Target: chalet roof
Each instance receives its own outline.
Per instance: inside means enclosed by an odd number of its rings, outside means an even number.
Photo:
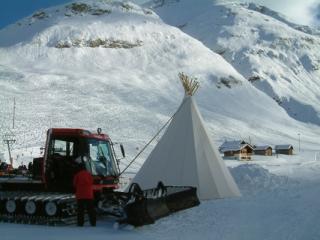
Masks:
[[[226,141],[219,147],[219,151],[223,153],[225,152],[232,151],[238,151],[248,146],[252,149],[252,146],[244,141],[242,140],[236,140],[234,141]]]
[[[278,150],[287,150],[291,148],[293,149],[293,146],[289,144],[285,145],[275,145],[275,149]]]
[[[261,146],[255,146],[254,149],[255,150],[259,151],[266,150],[269,148],[273,149],[272,148],[270,145],[263,145]]]

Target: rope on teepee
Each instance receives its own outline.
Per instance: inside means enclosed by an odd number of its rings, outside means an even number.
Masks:
[[[200,86],[198,80],[197,82],[197,78],[194,78],[190,77],[182,72],[180,74],[179,72],[179,77],[184,88],[185,92],[185,94],[189,96],[193,96]]]
[[[179,112],[183,104],[184,103],[182,103],[177,110],[167,121],[159,130],[150,140],[138,153],[129,163],[119,174],[120,177],[136,160],[145,150],[156,138],[169,124],[177,113]],[[182,83],[185,90],[185,94],[191,96],[196,92],[199,87],[199,83],[196,78],[191,78],[185,74],[183,73],[179,73],[179,77]]]
[[[120,177],[136,160],[144,151],[156,138],[163,130],[166,126],[167,127],[177,112],[159,129],[159,130],[151,139],[139,152],[130,162],[119,174]]]

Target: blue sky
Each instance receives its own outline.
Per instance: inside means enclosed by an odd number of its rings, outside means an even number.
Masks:
[[[8,25],[17,21],[22,18],[30,15],[34,12],[40,9],[49,7],[69,2],[74,1],[72,0],[1,0],[0,13],[0,29]],[[132,2],[136,2],[138,3],[147,1],[145,0],[135,0]]]
[[[259,4],[264,5],[284,14],[292,21],[302,24],[311,25],[319,25],[320,17],[320,0],[252,0],[252,2],[256,2]],[[0,15],[0,29],[7,25],[15,22],[22,18],[27,16],[40,9],[72,1],[70,0],[1,0]],[[236,1],[245,2],[249,0],[223,0],[226,1]],[[146,1],[147,0],[132,0],[137,3]],[[202,0],[194,0],[196,4],[196,2]]]
[[[27,16],[39,9],[48,7],[56,5],[67,2],[69,2],[69,0],[8,0],[2,0],[1,2],[0,13],[0,28],[2,28],[7,25],[15,22],[22,18]]]

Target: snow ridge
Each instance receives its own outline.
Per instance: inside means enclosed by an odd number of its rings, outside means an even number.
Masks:
[[[203,43],[182,32],[180,29],[198,37],[196,30],[212,33],[196,26],[196,22],[190,21],[179,29],[166,24],[158,15],[146,8],[134,4],[110,1],[81,1],[42,10],[12,25],[0,31],[0,96],[1,135],[11,131],[12,103],[14,96],[17,102],[15,135],[17,141],[14,147],[17,151],[16,155],[21,154],[21,149],[37,148],[44,145],[45,131],[50,127],[81,127],[91,129],[102,128],[116,141],[124,142],[127,146],[128,160],[137,152],[175,111],[183,97],[183,90],[177,78],[178,72],[184,72],[199,79],[201,86],[196,98],[214,139],[219,144],[225,138],[249,138],[267,144],[296,143],[297,132],[303,132],[307,148],[316,149],[318,136],[320,131],[319,127],[299,122],[291,118],[274,100],[264,93],[266,88],[259,88],[249,82],[246,78],[250,77],[253,70],[266,79],[265,83],[269,83],[267,70],[272,67],[259,68],[248,60],[241,63],[250,67],[234,69],[237,65],[230,59],[239,59],[234,51],[236,45],[231,43],[233,34],[239,48],[239,55],[249,52],[236,37],[232,24],[241,22],[237,20],[238,16],[248,10],[231,5],[227,7],[220,5],[215,5],[210,1],[203,1],[194,8],[195,19],[201,20],[206,18],[211,21],[206,12],[196,17],[205,7],[214,11],[217,23],[215,32],[223,31],[222,36],[216,36],[217,44],[211,45],[212,49],[226,49],[225,53],[218,54],[207,48],[210,39],[203,38]],[[157,10],[165,9],[168,17],[170,8],[186,3],[190,6],[195,1],[172,1],[171,4]],[[184,24],[189,11],[182,11],[177,22]],[[312,98],[317,88],[311,84],[308,97]],[[142,157],[134,167],[136,171],[144,159]],[[287,91],[285,86],[277,89],[282,93]],[[0,152],[5,152],[5,146],[1,143]],[[270,90],[272,95],[275,91],[276,86]],[[254,41],[259,42],[258,34]],[[224,59],[230,60],[233,66]],[[317,114],[317,108],[312,104]]]
[[[249,3],[241,5],[251,10],[253,10],[261,13],[265,15],[269,16],[282,22],[295,29],[308,34],[313,35],[320,35],[320,31],[318,29],[310,27],[305,25],[301,25],[290,22],[286,17],[279,13],[270,9],[267,7],[253,3]]]
[[[320,125],[320,108],[317,103],[320,98],[320,86],[319,82],[320,76],[320,56],[317,48],[320,44],[320,40],[317,30],[292,24],[277,13],[266,8],[252,4],[227,3],[223,1],[218,3],[214,3],[210,1],[204,1],[197,5],[194,11],[190,6],[191,0],[181,0],[181,1],[155,9],[159,16],[167,23],[178,27],[183,31],[204,43],[208,47],[222,56],[254,86],[265,93],[276,102],[293,118],[299,121]],[[182,14],[175,14],[182,11]]]

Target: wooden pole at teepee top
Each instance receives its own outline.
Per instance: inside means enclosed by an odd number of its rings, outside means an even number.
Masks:
[[[184,88],[185,92],[185,94],[189,96],[193,96],[200,86],[198,80],[197,82],[197,78],[191,78],[187,75],[182,72],[180,74],[179,72],[179,77]]]

